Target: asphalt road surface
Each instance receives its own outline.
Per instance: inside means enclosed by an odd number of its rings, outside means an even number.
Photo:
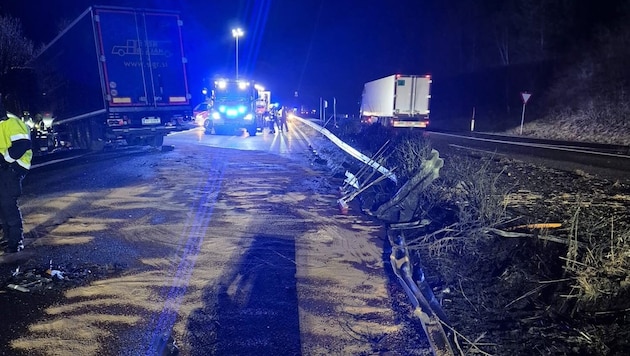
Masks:
[[[357,213],[340,215],[336,204],[338,181],[312,150],[322,149],[326,141],[294,123],[288,133],[260,133],[255,137],[206,135],[199,129],[172,134],[164,141],[173,150],[123,149],[52,164],[33,170],[26,179],[21,205],[25,221],[26,250],[18,254],[0,256],[0,355],[165,355],[170,334],[182,355],[301,355],[360,354],[429,355],[420,324],[410,319],[405,296],[389,274],[383,260],[384,231],[379,224]],[[7,289],[7,284],[27,276],[41,281],[28,292]],[[47,279],[46,269],[62,272],[64,280]]]

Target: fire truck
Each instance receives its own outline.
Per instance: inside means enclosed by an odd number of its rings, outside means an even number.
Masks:
[[[214,87],[211,94],[212,107],[209,115],[204,124],[206,134],[226,135],[235,133],[239,129],[245,129],[252,137],[256,135],[258,129],[263,127],[259,122],[257,113],[256,111],[259,91],[253,82],[245,80],[239,80],[219,79],[214,82]]]

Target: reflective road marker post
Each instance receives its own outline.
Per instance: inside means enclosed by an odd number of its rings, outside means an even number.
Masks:
[[[521,96],[523,104],[522,115],[521,120],[520,131],[520,135],[522,135],[523,129],[524,120],[525,110],[526,105],[528,101],[531,96],[531,94],[527,92],[521,92]]]

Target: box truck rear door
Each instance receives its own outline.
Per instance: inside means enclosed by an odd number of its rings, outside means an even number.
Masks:
[[[148,84],[155,96],[155,105],[189,104],[185,67],[185,63],[181,35],[181,22],[176,14],[170,13],[156,13],[146,12],[143,17],[146,48],[146,54],[145,59],[150,65],[149,77],[147,78]]]
[[[414,103],[414,110],[416,115],[425,116],[429,115],[429,104],[431,79],[430,76],[421,77],[419,76],[415,78]]]
[[[396,78],[396,84],[395,90],[396,94],[395,99],[395,104],[394,111],[400,115],[410,115],[413,107],[413,104],[414,78],[410,76],[400,76]]]
[[[168,105],[173,103],[188,104],[186,79],[180,32],[180,22],[177,14],[152,12],[141,12],[128,9],[115,10],[111,9],[100,9],[96,11],[98,17],[97,26],[101,42],[101,52],[105,58],[103,66],[108,97],[111,106],[153,106]]]

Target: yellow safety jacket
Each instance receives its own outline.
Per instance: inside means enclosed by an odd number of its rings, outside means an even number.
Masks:
[[[29,170],[31,166],[31,162],[33,154],[31,149],[28,149],[21,157],[15,158],[10,156],[9,149],[16,141],[25,139],[30,141],[30,131],[23,121],[16,117],[15,115],[8,113],[6,120],[0,121],[0,153],[4,158],[5,161],[11,164],[15,162],[24,169]]]

